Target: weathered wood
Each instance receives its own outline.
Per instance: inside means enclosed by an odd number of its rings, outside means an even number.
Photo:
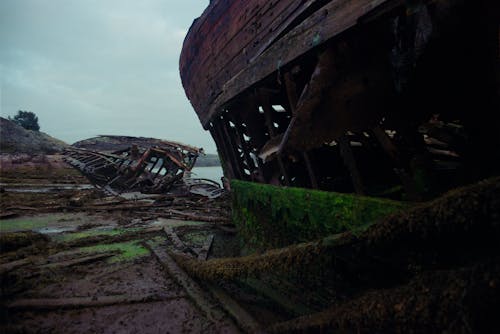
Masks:
[[[186,246],[174,231],[172,227],[165,227],[164,230],[168,237],[172,242],[175,248],[176,248],[181,251],[182,251],[186,250]]]
[[[158,246],[151,242],[146,242],[146,245],[156,257],[169,274],[178,284],[182,286],[188,295],[209,319],[215,322],[229,322],[229,320],[215,302],[209,298],[198,284],[188,276],[168,253],[166,249]]]
[[[241,171],[239,161],[232,145],[232,143],[228,140],[230,139],[226,128],[227,127],[226,120],[222,119],[218,119],[214,124],[219,132],[219,136],[224,139],[223,142],[226,154],[229,158],[229,161],[231,165],[236,178],[242,178]]]
[[[263,0],[247,1],[241,0],[228,3],[224,1],[213,1],[202,16],[191,27],[182,51],[180,65],[183,83],[189,98],[197,111],[201,107],[206,108],[217,95],[224,83],[241,70],[257,56],[267,49],[274,40],[290,27],[291,23],[305,11],[319,1],[317,0],[309,0],[271,1]],[[204,80],[196,80],[194,73],[203,74]],[[202,54],[198,50],[203,50]]]
[[[208,236],[205,242],[200,250],[198,254],[198,260],[204,261],[207,260],[208,255],[210,251],[213,241],[215,236],[212,234]]]
[[[342,135],[339,139],[340,152],[344,162],[350,173],[354,189],[357,194],[364,194],[364,189],[362,181],[361,176],[357,167],[356,161],[353,154],[349,139],[346,135]]]
[[[165,212],[169,213],[188,219],[196,221],[215,222],[228,222],[231,220],[230,219],[222,217],[217,217],[205,215],[199,215],[185,212],[177,210],[169,209]]]
[[[400,179],[403,186],[407,194],[409,199],[413,200],[417,200],[421,197],[417,192],[415,183],[413,179],[402,165],[399,152],[397,148],[393,143],[389,137],[385,132],[380,126],[377,126],[372,129],[372,131],[379,143],[383,149],[390,157],[393,161],[395,168],[396,173]]]
[[[111,257],[117,254],[116,250],[111,252],[107,252],[94,255],[87,256],[69,260],[59,262],[51,263],[46,264],[41,266],[43,268],[60,268],[73,266],[77,265],[86,264],[104,259]]]
[[[228,162],[230,162],[228,154],[225,148],[225,145],[223,140],[219,135],[219,133],[215,127],[215,126],[212,122],[212,124],[209,130],[216,144],[217,150],[217,151],[222,162],[222,166],[224,174],[225,177],[231,179],[235,177],[235,173],[233,170],[232,164]]]
[[[271,140],[276,137],[276,135],[273,127],[272,114],[274,110],[269,102],[269,98],[267,94],[262,94],[261,99],[262,106],[264,113],[268,130]],[[287,172],[285,165],[281,156],[281,152],[278,152],[277,160],[280,171],[284,178],[285,185],[288,186],[290,185],[290,179]],[[262,156],[262,152],[259,156]],[[265,159],[262,160],[266,161]]]
[[[93,307],[99,307],[120,304],[143,303],[147,302],[171,300],[185,297],[185,295],[166,296],[162,296],[154,294],[149,294],[147,295],[140,295],[136,296],[126,295],[104,296],[84,297],[56,298],[42,298],[20,299],[14,301],[6,304],[7,309],[12,310],[44,310],[65,309],[69,309]]]
[[[286,129],[289,137],[289,133],[293,126],[292,121],[295,122],[295,118],[297,115],[297,105],[299,101],[297,94],[297,88],[295,82],[293,81],[291,73],[287,72],[284,77],[287,95],[291,110],[294,117],[290,123],[290,126]],[[311,186],[314,189],[318,189],[318,185],[310,159],[308,154],[306,151],[302,151],[302,156],[307,168]],[[280,143],[279,151],[283,149],[284,144],[288,139],[285,133],[282,143]],[[304,86],[304,91],[307,89],[308,85]]]
[[[0,275],[2,275],[9,272],[26,265],[31,263],[31,261],[29,258],[25,258],[23,259],[17,260],[6,263],[0,264]]]
[[[316,178],[311,161],[310,162],[309,154],[306,152],[302,152],[303,159],[306,165],[306,166],[311,184],[311,187],[314,189],[318,189],[318,184]]]
[[[229,295],[222,289],[210,283],[208,286],[212,294],[219,302],[223,307],[232,317],[243,331],[250,334],[257,333],[264,333],[264,330],[251,314],[250,314],[243,308]]]
[[[197,111],[203,113],[199,115],[203,125],[206,126],[209,121],[216,113],[219,107],[244,90],[277,70],[277,66],[284,66],[299,56],[329,39],[356,25],[357,19],[388,0],[333,0],[314,13],[284,36],[271,45],[264,53],[224,84],[222,91],[210,106],[209,112]]]

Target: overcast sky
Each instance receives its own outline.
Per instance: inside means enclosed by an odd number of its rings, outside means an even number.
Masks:
[[[37,113],[42,131],[70,143],[101,134],[115,134],[153,137],[179,141],[204,148],[207,153],[216,153],[214,142],[208,132],[204,131],[183,90],[179,75],[178,62],[183,40],[192,21],[201,14],[210,1],[204,0],[0,0],[0,113],[2,117],[12,116],[19,110],[28,110]]]

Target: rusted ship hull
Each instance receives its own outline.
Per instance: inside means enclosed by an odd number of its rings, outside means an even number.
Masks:
[[[450,187],[499,172],[497,161],[499,93],[499,5],[497,1],[437,0],[433,1],[347,0],[217,1],[211,2],[200,18],[194,22],[185,40],[180,61],[180,71],[185,90],[204,128],[210,131],[216,142],[226,177],[258,182],[411,199],[430,197]]]

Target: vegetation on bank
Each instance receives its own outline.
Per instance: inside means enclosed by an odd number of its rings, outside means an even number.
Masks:
[[[30,111],[25,111],[19,110],[17,114],[13,117],[11,118],[9,115],[8,119],[13,122],[19,125],[28,130],[39,131],[40,127],[38,122],[38,118],[35,113],[34,113]]]

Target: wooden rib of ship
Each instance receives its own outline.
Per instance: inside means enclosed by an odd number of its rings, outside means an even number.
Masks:
[[[214,0],[192,25],[184,42],[180,62],[180,72],[185,91],[203,126],[215,139],[226,178],[272,184],[415,200],[428,198],[454,186],[498,173],[499,93],[499,2],[492,0],[436,0],[432,1],[350,0]]]

